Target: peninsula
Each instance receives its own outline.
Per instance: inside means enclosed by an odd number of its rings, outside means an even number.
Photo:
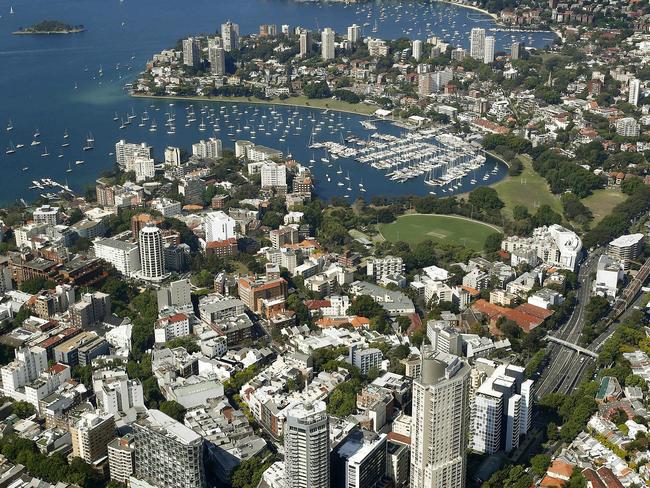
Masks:
[[[19,29],[11,34],[16,35],[40,35],[63,34],[73,34],[82,32],[86,30],[83,25],[71,25],[55,20],[46,20],[28,27]]]

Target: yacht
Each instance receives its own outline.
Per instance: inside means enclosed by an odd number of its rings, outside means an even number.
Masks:
[[[14,154],[16,151],[16,147],[10,142],[5,152],[7,155]]]
[[[89,133],[88,137],[86,139],[86,143],[83,147],[82,150],[85,151],[89,151],[94,149],[94,138],[91,137],[93,136]]]

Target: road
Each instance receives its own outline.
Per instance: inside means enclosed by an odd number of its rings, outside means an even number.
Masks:
[[[536,386],[536,394],[539,399],[549,393],[556,392],[567,393],[571,391],[588,365],[593,364],[593,359],[587,357],[560,345],[549,342],[547,348],[547,354],[548,362],[543,374]],[[576,292],[576,302],[570,318],[552,335],[569,342],[577,343],[579,339],[584,325],[585,309],[590,299],[592,284],[592,276],[597,268],[598,259],[604,250],[600,248],[594,251],[581,263],[578,274],[578,288]]]
[[[548,350],[549,361],[536,390],[537,399],[553,391],[568,395],[578,385],[591,366],[595,365],[594,359],[556,344],[549,343]],[[602,253],[602,249],[594,251],[582,264],[579,273],[579,289],[576,295],[576,305],[570,318],[558,331],[557,337],[572,343],[577,343],[584,325],[584,311],[590,297],[591,283],[591,276],[596,270],[598,259]],[[627,317],[643,297],[639,293],[641,287],[650,274],[650,257],[641,267],[635,277],[622,292],[619,299],[611,312],[607,329],[585,348],[595,352],[599,351],[603,344],[614,332],[619,324]]]

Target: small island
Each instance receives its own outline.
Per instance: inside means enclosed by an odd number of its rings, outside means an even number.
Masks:
[[[45,20],[30,27],[22,28],[12,33],[15,35],[40,35],[63,34],[71,34],[83,32],[87,29],[82,25],[71,25],[55,20]]]

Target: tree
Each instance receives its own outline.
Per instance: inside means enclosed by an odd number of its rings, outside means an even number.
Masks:
[[[383,317],[387,314],[383,307],[373,300],[373,298],[368,295],[360,295],[354,299],[348,310],[348,315],[357,315],[372,319],[375,317]]]
[[[320,81],[307,84],[303,89],[304,95],[308,98],[312,99],[316,99],[329,98],[331,95],[331,91],[328,85],[325,81]]]
[[[30,417],[37,412],[32,404],[25,401],[18,401],[12,404],[12,413],[18,416],[19,418],[24,419]]]
[[[182,423],[184,420],[186,409],[180,404],[175,401],[171,400],[172,401],[165,401],[161,402],[159,406],[159,410],[177,421]]]
[[[186,336],[184,337],[179,337],[172,339],[165,344],[166,347],[171,349],[179,347],[185,348],[190,354],[200,351],[200,348],[197,344],[193,337]]]
[[[485,242],[484,246],[484,250],[489,253],[498,251],[501,248],[501,244],[503,239],[503,235],[499,233],[493,233],[488,235]]]
[[[522,205],[516,205],[513,209],[513,216],[514,220],[519,221],[527,219],[531,217],[530,212],[529,214],[528,208]]]
[[[558,429],[557,425],[553,422],[549,422],[549,423],[546,430],[547,434],[547,439],[552,442],[556,441],[558,438]]]
[[[474,208],[476,210],[480,212],[492,212],[497,211],[504,207],[504,203],[500,200],[497,192],[495,189],[488,187],[481,187],[470,192],[468,201]]]
[[[557,213],[548,205],[541,205],[538,209],[533,219],[536,227],[547,226],[554,224],[560,224],[562,221],[562,217]]]
[[[20,290],[26,293],[32,294],[36,294],[43,290],[51,289],[55,287],[55,283],[49,280],[39,277],[35,278],[31,278],[23,281],[20,286]]]
[[[609,309],[609,303],[607,299],[601,296],[593,296],[590,300],[585,309],[586,313],[585,317],[587,324],[593,324],[599,321],[603,317],[605,316]]]
[[[551,457],[545,454],[540,454],[531,458],[531,468],[533,472],[536,476],[541,477],[546,471],[551,462]]]
[[[232,472],[230,483],[233,488],[255,488],[259,483],[264,472],[272,462],[260,462],[260,458],[254,457],[253,458],[247,459],[240,463]]]

